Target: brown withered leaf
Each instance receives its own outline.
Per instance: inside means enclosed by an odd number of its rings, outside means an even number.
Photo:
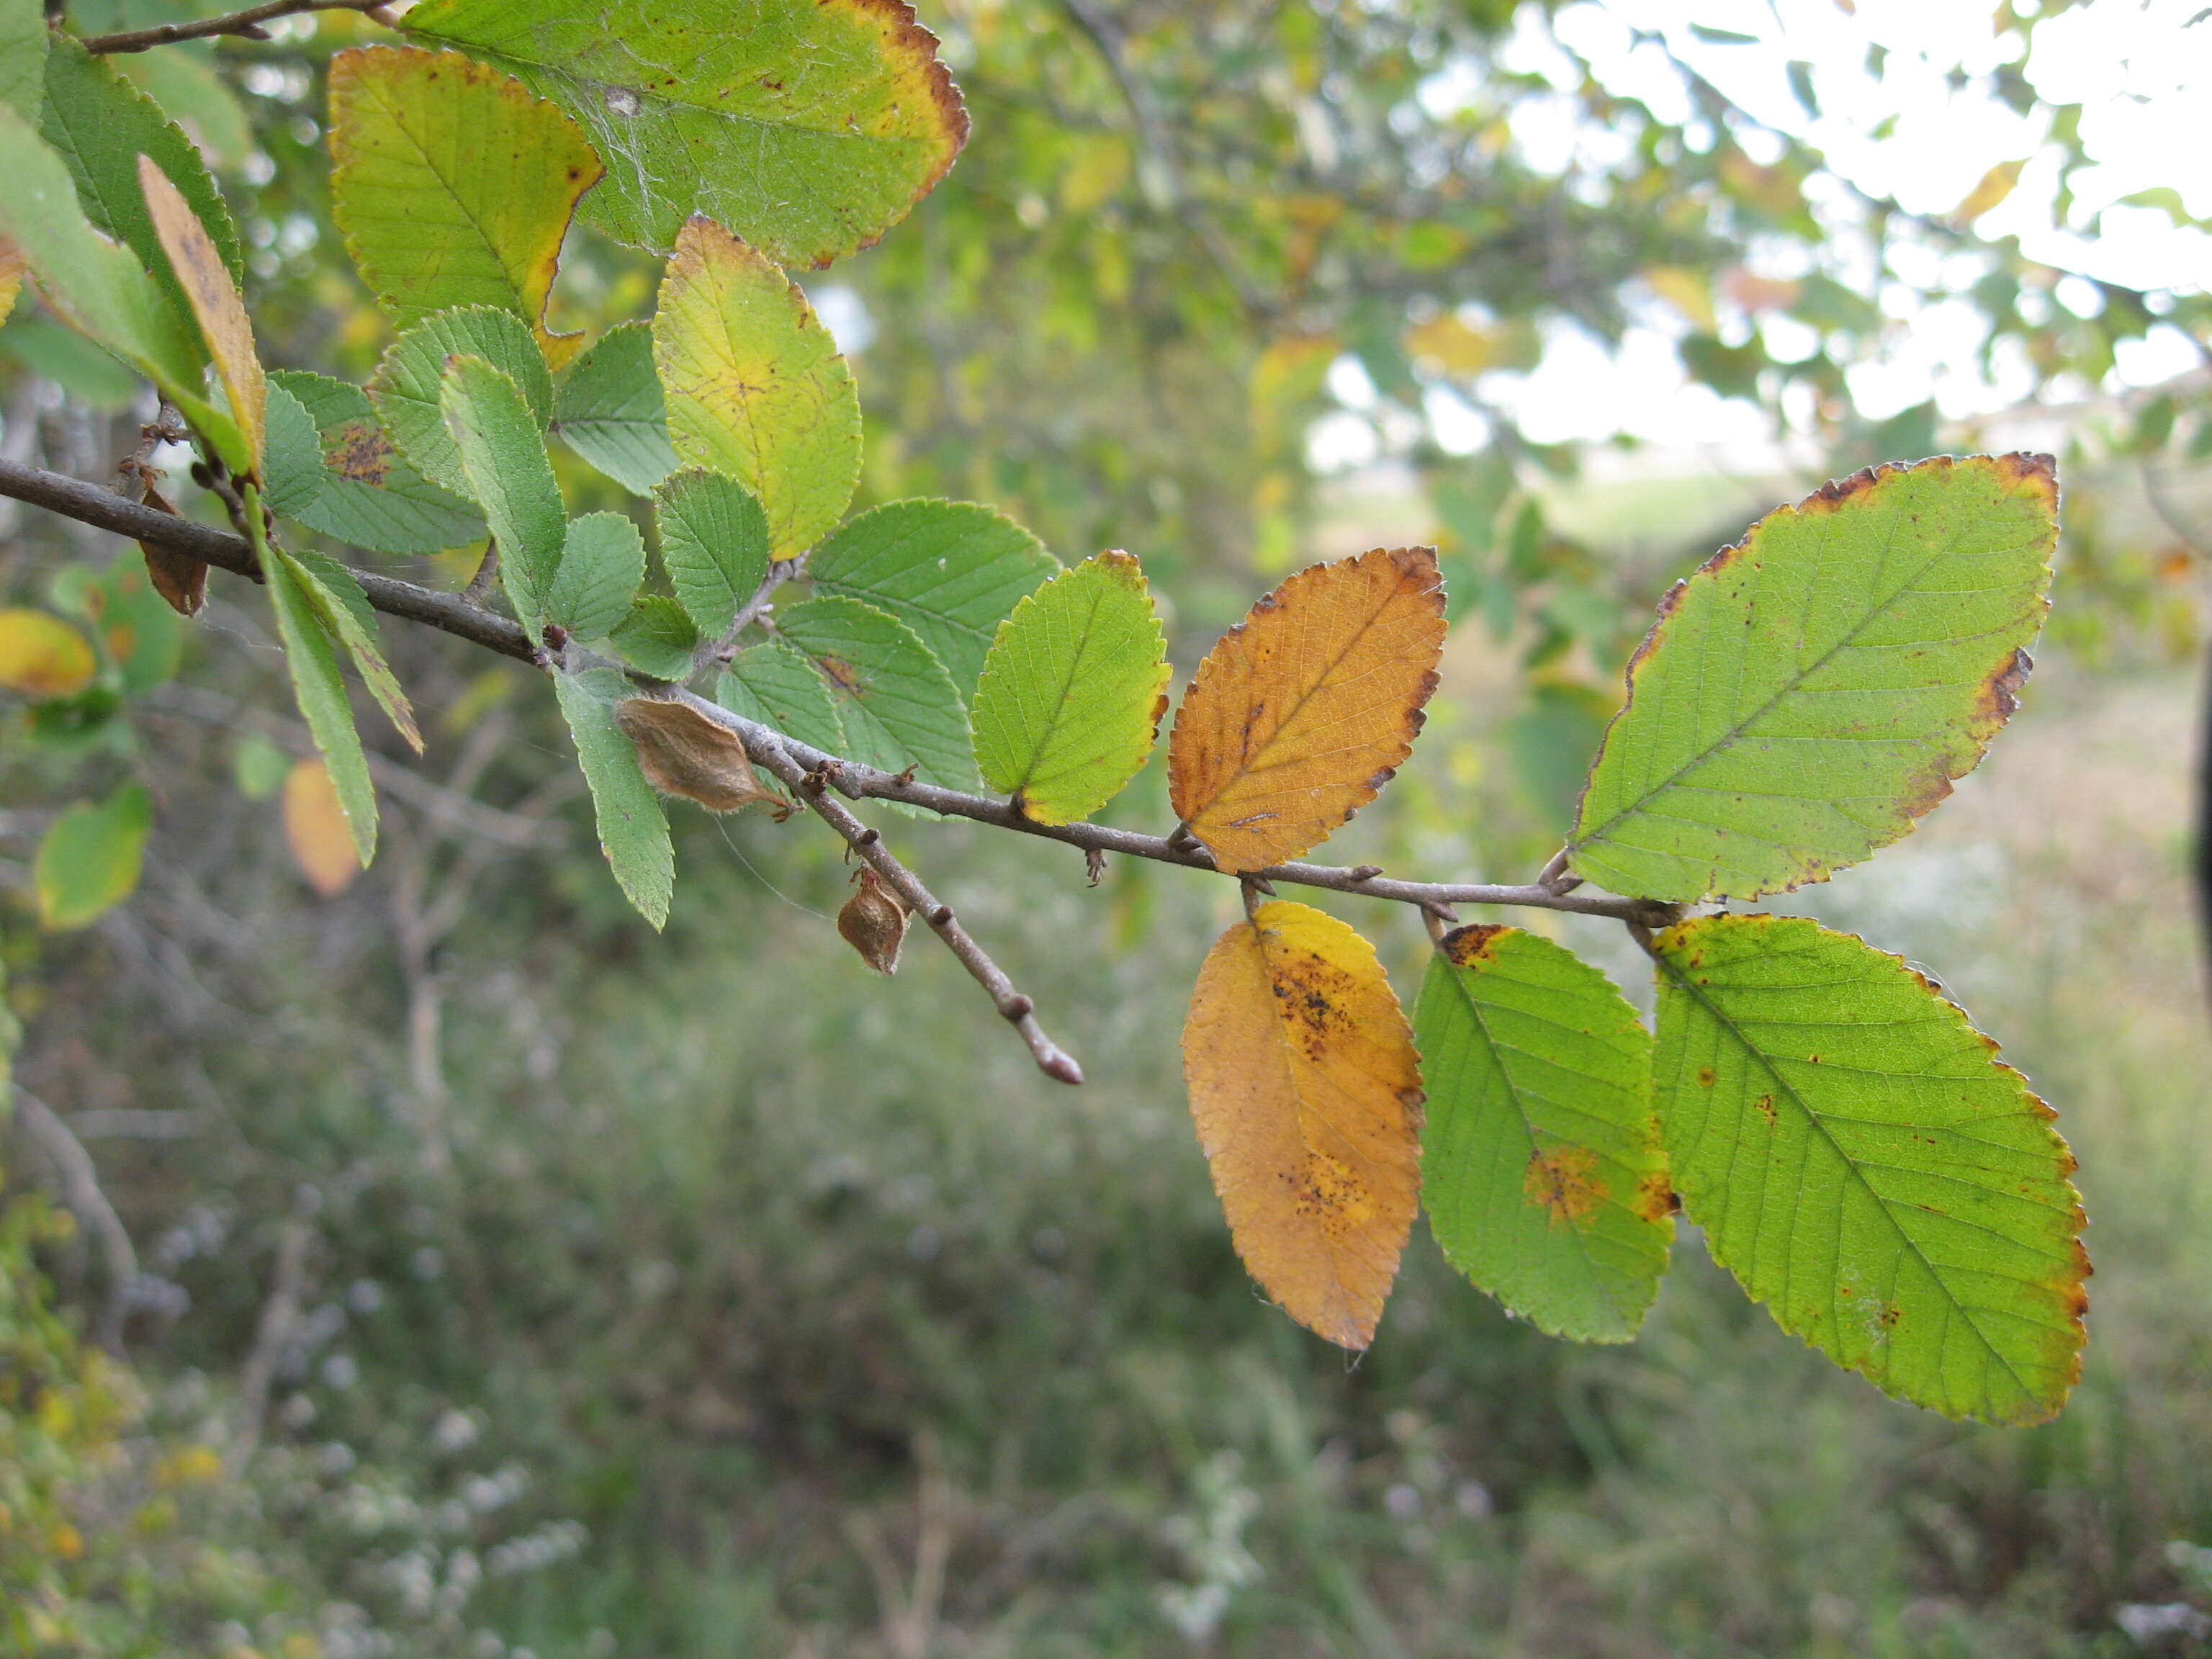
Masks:
[[[154,228],[183,286],[229,401],[231,414],[250,457],[250,470],[258,476],[263,471],[267,399],[264,377],[243,301],[218,249],[191,206],[151,157],[141,155],[138,164],[139,179]]]
[[[285,779],[281,809],[287,842],[297,866],[319,896],[331,899],[344,890],[362,872],[349,822],[329,772],[321,759],[311,757],[297,761]]]
[[[838,931],[869,966],[887,975],[896,972],[910,915],[907,902],[873,868],[864,865],[855,873],[856,889],[837,915]]]
[[[1256,604],[1245,621],[1224,635],[1200,666],[1179,711],[1170,742],[1170,782],[1174,810],[1225,872],[1252,872],[1301,854],[1326,838],[1372,799],[1407,756],[1432,690],[1445,630],[1443,592],[1432,549],[1379,550],[1297,573]]]
[[[210,567],[197,559],[154,543],[140,541],[149,579],[157,593],[178,613],[187,617],[196,616],[204,605]],[[149,483],[143,483],[143,504],[172,516],[178,516],[178,509]]]
[[[1422,1091],[1411,1030],[1371,946],[1346,924],[1305,905],[1274,900],[1225,932],[1202,967],[1182,1037],[1184,1071],[1196,1127],[1240,1257],[1256,1279],[1298,1322],[1349,1350],[1364,1350],[1371,1341],[1419,1202]]]
[[[635,747],[641,769],[648,781],[662,793],[688,799],[717,813],[732,812],[754,805],[771,807],[779,821],[789,814],[789,805],[780,794],[761,783],[736,733],[684,703],[666,699],[639,696],[626,699],[616,706],[617,723]]]

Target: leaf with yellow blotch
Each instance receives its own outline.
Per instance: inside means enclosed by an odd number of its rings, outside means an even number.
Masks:
[[[761,783],[737,733],[684,703],[670,699],[639,696],[625,699],[615,707],[616,723],[635,745],[644,777],[661,793],[690,799],[716,813],[727,813],[756,805],[771,806],[780,818],[788,814],[788,803]]]
[[[319,758],[310,757],[298,761],[285,776],[281,809],[287,842],[298,868],[319,896],[331,899],[349,886],[361,871],[348,818],[326,766]]]
[[[1184,1071],[1199,1135],[1240,1257],[1261,1285],[1300,1323],[1346,1348],[1361,1351],[1371,1341],[1418,1205],[1422,1092],[1412,1033],[1371,946],[1346,924],[1303,904],[1274,900],[1217,940],[1201,970],[1182,1038]]]
[[[1225,872],[1247,872],[1297,856],[1322,842],[1371,799],[1408,755],[1432,690],[1445,630],[1443,597],[1433,549],[1377,550],[1338,563],[1314,566],[1289,578],[1214,646],[1186,692],[1170,739],[1170,781],[1173,808]]]
[[[0,687],[41,699],[67,696],[84,689],[97,674],[98,664],[91,646],[74,627],[44,612],[21,607],[0,611]]]
[[[150,157],[139,157],[139,178],[155,229],[188,299],[229,402],[231,416],[246,449],[244,457],[225,456],[226,461],[258,476],[264,462],[266,386],[241,297],[218,248],[185,198]]]

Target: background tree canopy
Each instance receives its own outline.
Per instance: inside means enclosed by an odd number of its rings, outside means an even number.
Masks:
[[[1498,1312],[1417,1239],[1378,1347],[1350,1370],[1255,1300],[1190,1141],[1172,1038],[1206,940],[1235,915],[1232,887],[1116,859],[1091,888],[1072,851],[957,824],[933,827],[932,880],[979,927],[1091,1068],[1084,1091],[1052,1091],[935,955],[876,982],[830,924],[853,888],[836,844],[748,819],[674,822],[687,884],[656,941],[608,879],[561,724],[529,672],[415,630],[386,630],[426,753],[363,720],[385,843],[366,875],[289,691],[268,613],[216,583],[193,630],[153,601],[137,550],[81,525],[0,503],[7,602],[96,624],[101,675],[46,635],[7,638],[21,684],[0,745],[0,947],[20,1042],[0,1221],[0,1645],[33,1655],[934,1654],[2125,1654],[2212,1640],[2212,1168],[2191,1121],[2207,1064],[2182,875],[2191,657],[2212,532],[2212,307],[2202,125],[2212,27],[2191,5],[2014,0],[1960,21],[1909,4],[1452,0],[947,0],[922,9],[973,120],[957,166],[872,247],[835,222],[785,258],[851,362],[866,431],[854,511],[925,495],[992,503],[1072,566],[1111,547],[1141,559],[1180,678],[1259,591],[1316,558],[1433,542],[1455,629],[1417,763],[1340,840],[1346,860],[1520,879],[1561,843],[1629,654],[1662,587],[1774,502],[1867,465],[1952,450],[2060,448],[2068,485],[2052,647],[2008,753],[1875,875],[1813,890],[1798,908],[1930,959],[2010,1042],[2094,1170],[2100,1341],[2069,1415],[2036,1431],[1968,1429],[1899,1410],[1814,1358],[1687,1252],[1632,1348],[1572,1350]],[[331,111],[358,97],[331,58],[392,31],[347,8],[14,75],[38,9],[0,8],[0,101],[45,117],[49,146],[97,157],[56,86],[112,69],[174,118],[214,168],[279,422],[326,442],[399,332],[332,212]],[[26,289],[0,334],[0,457],[104,483],[155,414],[138,381]],[[501,271],[554,357],[648,312],[685,204],[593,185],[550,289]],[[428,552],[379,556],[377,570],[459,591],[478,568],[475,507],[426,491],[392,506]],[[613,513],[623,465],[659,477],[619,407],[552,409],[606,474],[556,458],[569,510]],[[80,40],[218,14],[199,0],[70,0],[48,12]],[[1552,933],[1626,984],[1650,975],[1619,927],[1566,915]],[[1163,755],[1108,816],[1152,828],[1174,821]],[[1428,943],[1404,915],[1375,936],[1400,983]],[[41,854],[66,817],[131,863]],[[808,504],[771,501],[757,533],[763,568]],[[450,465],[506,479],[495,431]],[[435,0],[421,15],[465,40],[469,7]]]

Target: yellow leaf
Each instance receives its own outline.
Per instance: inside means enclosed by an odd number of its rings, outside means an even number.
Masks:
[[[140,181],[156,234],[183,286],[229,401],[231,415],[246,447],[250,470],[258,477],[264,465],[266,392],[250,324],[240,295],[216,245],[181,193],[150,157],[142,155],[137,161]]]
[[[20,293],[27,266],[25,258],[19,246],[5,236],[0,236],[0,324],[3,324],[10,314]]]
[[[43,612],[21,608],[0,611],[0,686],[38,698],[64,697],[83,689],[94,678],[98,667],[91,646],[73,627]]]
[[[330,899],[343,890],[360,872],[361,864],[356,855],[349,822],[334,785],[322,760],[313,757],[298,761],[286,778],[283,798],[283,818],[288,842],[298,868],[320,896]]]
[[[1997,164],[1988,170],[1970,193],[1960,204],[1952,215],[1954,222],[1962,226],[1972,222],[2002,203],[2016,186],[2025,162],[2017,161]]]
[[[1644,279],[1657,295],[1680,313],[1701,333],[1712,333],[1717,325],[1710,287],[1703,276],[1685,267],[1658,267],[1644,271]]]
[[[1276,900],[1221,936],[1202,967],[1183,1036],[1184,1070],[1198,1133],[1239,1255],[1258,1282],[1298,1322],[1347,1349],[1362,1350],[1371,1341],[1418,1205],[1422,1092],[1411,1031],[1371,946],[1346,924],[1305,905]]]
[[[1469,378],[1497,365],[1502,353],[1497,331],[1472,326],[1454,312],[1446,311],[1407,330],[1405,343],[1410,355],[1454,377]]]
[[[1444,635],[1443,597],[1433,549],[1377,550],[1334,564],[1314,566],[1289,578],[1219,641],[1200,665],[1183,700],[1170,740],[1170,784],[1175,811],[1227,872],[1249,872],[1298,855],[1326,838],[1374,797],[1408,754],[1431,692]]]

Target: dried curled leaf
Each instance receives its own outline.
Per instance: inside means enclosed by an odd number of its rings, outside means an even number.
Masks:
[[[1214,646],[1187,691],[1170,738],[1170,784],[1174,809],[1225,872],[1252,872],[1301,854],[1326,838],[1372,799],[1405,759],[1421,724],[1445,632],[1443,592],[1432,549],[1377,550],[1338,563],[1314,566],[1289,578]]]
[[[156,592],[179,614],[189,617],[197,615],[204,605],[210,567],[196,558],[150,542],[139,542],[149,579]],[[178,508],[149,483],[142,482],[143,503],[158,512],[178,517]]]
[[[1419,1199],[1422,1093],[1412,1033],[1371,946],[1346,924],[1305,905],[1276,900],[1223,933],[1202,967],[1182,1038],[1184,1071],[1199,1136],[1239,1255],[1256,1279],[1298,1322],[1349,1350],[1368,1346],[1393,1281]]]
[[[617,704],[616,722],[635,746],[646,779],[663,794],[689,799],[717,813],[732,812],[757,804],[772,807],[780,821],[790,810],[781,796],[761,783],[736,733],[685,704],[661,698],[630,697]]]
[[[870,866],[863,866],[855,872],[856,890],[838,913],[838,932],[871,968],[887,975],[896,972],[911,912],[904,899]]]

